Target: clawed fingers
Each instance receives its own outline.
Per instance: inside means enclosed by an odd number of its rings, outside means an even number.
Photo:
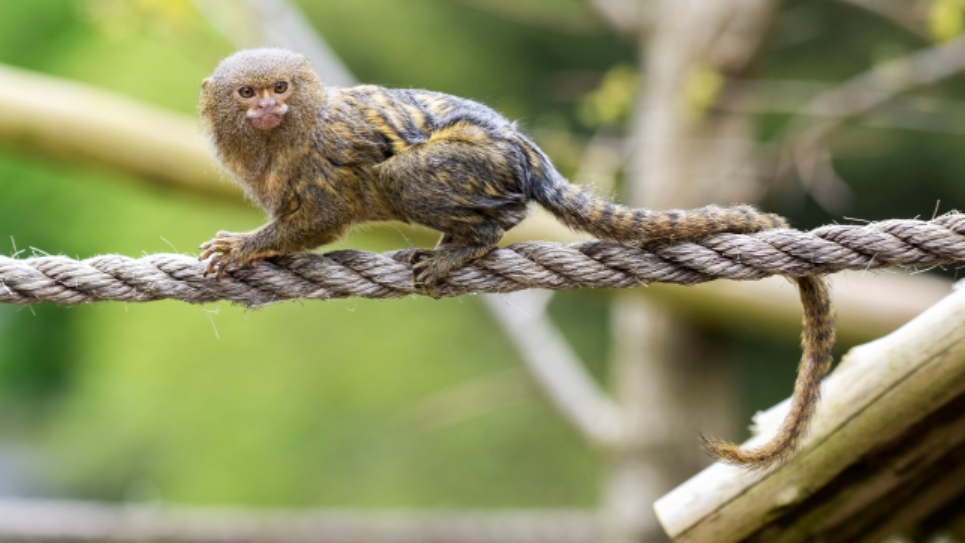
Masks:
[[[226,273],[228,267],[237,263],[238,258],[237,251],[237,235],[229,232],[219,231],[216,238],[204,243],[199,247],[200,253],[199,260],[203,261],[208,260],[203,276],[206,277],[213,274],[217,280],[221,280]]]
[[[204,260],[217,253],[229,253],[232,248],[231,243],[226,239],[215,239],[202,244],[199,248],[201,254],[199,260]]]
[[[217,280],[221,280],[225,276],[228,266],[232,265],[229,259],[221,254],[213,256],[206,266],[202,277],[207,277],[213,274]]]
[[[414,263],[412,267],[413,281],[417,284],[421,285],[425,280],[427,275],[429,275],[429,268],[432,260],[426,259]]]
[[[417,249],[411,253],[408,259],[408,262],[413,265],[413,269],[422,263],[428,260],[433,254],[432,250],[421,249]]]
[[[199,256],[199,260],[203,261],[207,259],[214,254],[220,252],[222,252],[213,247],[207,246],[201,246],[200,250],[202,251],[201,255]]]
[[[412,267],[413,277],[413,286],[422,289],[423,293],[435,299],[440,299],[441,297],[436,287],[438,280],[437,274],[433,270],[431,258],[425,258],[414,263]],[[431,255],[422,255],[425,257],[432,256]]]
[[[246,235],[221,231],[216,234],[216,238],[201,244],[199,248],[200,253],[199,260],[207,262],[202,276],[214,275],[220,281],[226,274],[228,269],[250,264],[254,266],[268,257],[275,256],[276,252],[266,251],[253,253],[245,248]]]
[[[206,277],[211,274],[216,272],[220,273],[221,266],[217,259],[212,259],[207,265],[204,272],[203,277]]]

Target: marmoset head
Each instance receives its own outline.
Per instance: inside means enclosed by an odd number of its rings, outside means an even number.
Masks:
[[[215,113],[205,106],[217,105],[221,113],[236,112],[236,119],[240,119],[240,115],[258,130],[269,131],[281,124],[290,108],[289,101],[300,94],[299,86],[318,86],[318,81],[306,58],[285,49],[264,49],[244,50],[234,54],[222,61],[213,74],[202,83],[202,97],[201,102],[202,116],[207,117],[206,112]]]
[[[301,135],[311,138],[321,104],[324,100],[324,89],[305,56],[275,47],[238,51],[222,61],[211,76],[202,83],[199,111],[205,131],[213,143],[217,155],[227,167],[238,159],[250,163],[262,161],[267,139],[280,132],[286,133],[283,139],[295,140]],[[289,134],[292,130],[307,134]]]

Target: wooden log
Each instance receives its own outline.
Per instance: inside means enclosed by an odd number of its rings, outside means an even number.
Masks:
[[[220,179],[219,169],[210,158],[197,121],[185,115],[174,113],[86,85],[0,65],[0,137],[19,145],[38,148],[55,155],[75,157],[113,166],[157,182],[174,185],[241,201],[241,191]]]
[[[456,511],[418,512],[414,511],[306,510],[259,509],[236,507],[196,507],[165,504],[115,504],[53,500],[30,500],[0,499],[0,537],[9,541],[113,542],[226,543],[588,543],[599,541],[599,521],[595,512],[580,510]]]
[[[791,341],[800,336],[802,313],[799,296],[794,285],[783,277],[773,277],[753,282],[717,281],[689,287],[659,284],[635,291],[670,305],[674,311],[703,324],[716,328],[745,329],[750,321],[754,323],[754,332],[761,335],[784,338]],[[840,272],[829,277],[832,297],[838,316],[837,322],[839,342],[852,345],[872,340],[892,332],[943,298],[951,291],[952,282],[939,276],[922,274],[915,276],[888,271],[884,272]]]
[[[720,464],[713,465],[661,498],[654,506],[661,523],[674,540],[683,543],[761,541],[788,543],[816,539],[824,541],[870,541],[926,517],[930,512],[965,489],[965,477],[950,471],[965,445],[965,289],[958,289],[894,333],[853,349],[823,385],[824,396],[808,438],[791,463],[767,473],[755,473]],[[750,446],[769,440],[788,409],[787,400],[755,418],[761,433],[746,444]],[[858,526],[865,527],[864,531],[848,532]]]

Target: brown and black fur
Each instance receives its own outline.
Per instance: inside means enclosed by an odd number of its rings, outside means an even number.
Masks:
[[[747,233],[787,226],[783,218],[745,206],[659,211],[629,208],[600,199],[565,181],[542,151],[510,122],[483,104],[431,91],[390,89],[374,86],[336,88],[323,86],[303,56],[279,49],[241,51],[223,61],[203,86],[199,108],[205,130],[223,167],[271,217],[268,225],[249,233],[218,232],[218,237],[202,246],[202,259],[210,258],[207,270],[221,277],[229,267],[245,265],[272,256],[304,251],[336,241],[355,223],[391,220],[421,224],[443,234],[435,250],[423,251],[413,271],[413,281],[431,295],[447,274],[491,252],[505,232],[522,221],[532,200],[543,206],[568,226],[606,240],[633,243],[661,240],[691,240],[722,232]],[[787,458],[805,431],[816,401],[819,383],[830,365],[833,324],[827,290],[822,279],[797,278],[805,306],[805,356],[795,394],[795,405],[778,438],[760,449],[742,453],[736,445],[709,438],[704,441],[711,452],[727,462],[762,467]],[[278,125],[266,131],[251,124],[236,94],[243,87],[266,89],[283,80],[292,87],[283,102],[289,108]]]

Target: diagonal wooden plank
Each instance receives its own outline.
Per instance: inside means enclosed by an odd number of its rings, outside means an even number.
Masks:
[[[792,462],[770,473],[755,473],[719,464],[710,467],[665,496],[654,505],[665,530],[677,541],[691,543],[728,543],[742,540],[779,518],[790,514],[856,462],[882,445],[898,439],[916,424],[965,391],[965,290],[959,289],[892,334],[852,350],[824,384],[824,399],[820,407],[810,436]],[[757,417],[763,431],[750,444],[767,441],[788,408],[786,402]],[[804,541],[807,535],[799,526],[789,526],[786,532],[768,541]]]

